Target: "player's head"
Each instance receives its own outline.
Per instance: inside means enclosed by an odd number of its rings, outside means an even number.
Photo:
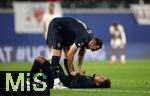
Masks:
[[[119,22],[118,21],[114,21],[112,25],[115,26],[119,25]]]
[[[93,76],[94,80],[94,86],[98,88],[110,88],[111,87],[111,83],[110,80],[98,75],[94,74]]]
[[[50,4],[49,2],[49,6],[48,9],[50,14],[54,14],[55,5],[52,1]]]
[[[114,21],[116,22],[112,22],[114,23],[112,24],[116,31],[117,29],[118,31],[118,25],[119,25],[121,24],[117,21]]]
[[[92,38],[88,44],[89,50],[90,48],[93,52],[94,51],[98,50],[102,48],[102,45],[103,43],[101,39],[97,38],[93,37],[95,38]]]

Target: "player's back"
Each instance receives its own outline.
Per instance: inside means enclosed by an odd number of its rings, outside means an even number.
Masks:
[[[77,38],[79,37],[77,36],[82,36],[87,34],[86,29],[78,20],[70,17],[57,17],[59,18],[54,18],[53,21],[54,23],[55,21],[54,25],[57,29],[58,27],[59,32],[57,33],[63,35],[64,38],[67,38],[64,40],[69,41],[67,40],[73,41]]]
[[[56,28],[57,26],[59,30],[60,29],[63,34],[67,35],[68,34],[72,34],[77,35],[81,33],[83,33],[84,30],[86,30],[83,25],[79,22],[78,21],[78,20],[71,17],[59,17],[61,18],[57,17],[59,18],[54,18],[53,21],[55,22]]]

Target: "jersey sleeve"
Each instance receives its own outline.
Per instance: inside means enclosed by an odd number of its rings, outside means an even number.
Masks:
[[[126,37],[125,32],[123,26],[120,26],[119,29],[121,33],[122,42],[125,44],[126,44]]]
[[[110,26],[109,31],[110,34],[113,34],[114,28],[113,26]]]
[[[79,24],[81,29],[78,30],[75,41],[76,46],[82,48],[87,47],[87,42],[88,38],[93,36],[92,30],[90,29],[89,28],[85,23],[80,20],[76,19]]]

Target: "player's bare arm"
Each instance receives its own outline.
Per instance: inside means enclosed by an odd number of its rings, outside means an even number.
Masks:
[[[67,55],[68,68],[70,73],[73,72],[72,65],[73,64],[73,60],[74,56],[77,51],[78,48],[77,47],[75,44],[73,44],[70,49]]]
[[[83,72],[82,68],[82,64],[86,50],[85,48],[81,48],[79,51],[78,56],[78,72],[81,73]]]

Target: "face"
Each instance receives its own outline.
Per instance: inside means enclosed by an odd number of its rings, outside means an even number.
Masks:
[[[96,75],[94,78],[94,82],[96,86],[98,86],[107,79],[104,78],[104,77]]]
[[[92,39],[89,43],[88,45],[91,50],[94,51],[98,50],[100,46],[97,45],[95,40]]]
[[[54,11],[55,7],[54,3],[50,3],[49,8],[49,12],[50,14],[54,14]]]

